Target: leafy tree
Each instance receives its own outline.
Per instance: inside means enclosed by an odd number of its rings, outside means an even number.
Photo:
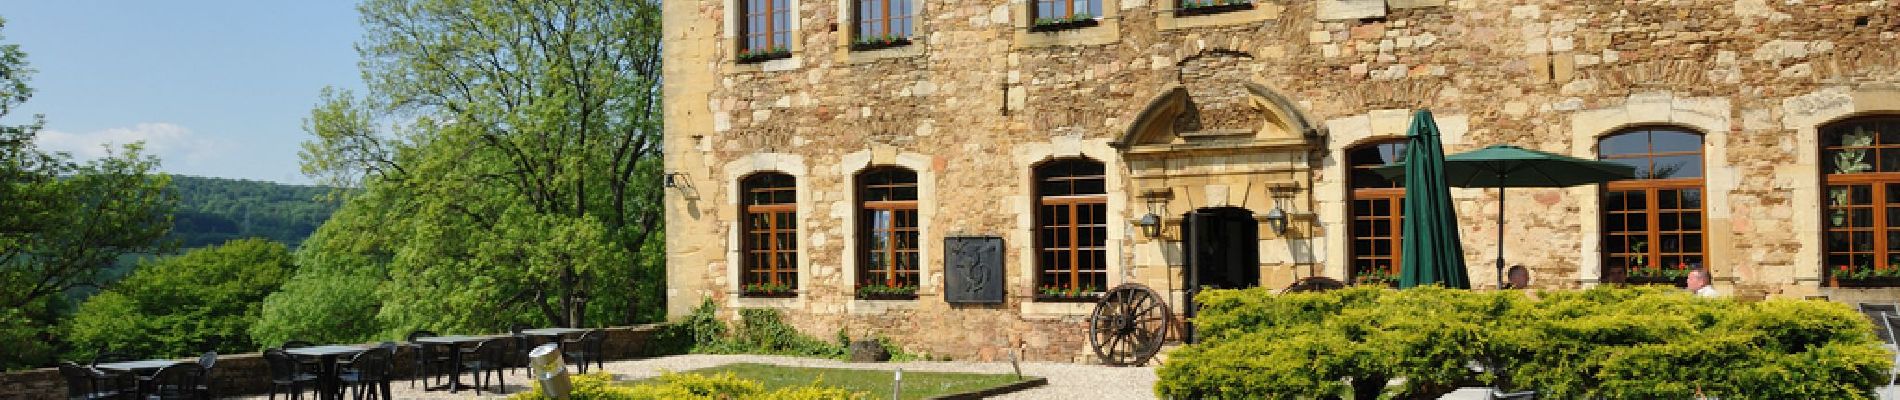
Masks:
[[[247,331],[257,320],[264,297],[277,290],[294,270],[289,252],[283,244],[259,238],[233,241],[143,263],[131,275],[83,303],[66,326],[67,337],[75,347],[73,354],[90,354],[102,348],[160,357],[178,357],[209,349],[225,352],[253,351],[262,347],[251,341]]]
[[[161,239],[170,228],[170,215],[175,200],[163,191],[170,178],[154,172],[158,160],[142,153],[140,144],[128,145],[97,160],[75,163],[69,154],[42,152],[34,142],[45,121],[37,114],[21,125],[0,123],[0,327],[0,343],[9,343],[9,351],[0,352],[0,367],[11,368],[46,364],[56,338],[52,331],[63,308],[66,294],[74,289],[96,285],[122,255],[157,252],[165,248]],[[32,71],[25,60],[25,54],[16,44],[0,44],[0,119],[7,118],[16,107],[30,98],[33,91],[28,83]]]
[[[362,188],[328,224],[359,226],[355,234],[376,237],[367,241],[314,238],[305,245],[318,261],[359,258],[377,265],[387,282],[380,286],[378,320],[389,334],[423,327],[444,331],[499,329],[512,322],[581,326],[649,320],[661,317],[661,195],[659,172],[659,3],[648,0],[579,0],[540,2],[476,0],[370,0],[359,6],[367,34],[360,46],[369,93],[360,98],[349,92],[326,91],[305,124],[312,137],[301,154],[305,171],[334,186]]]

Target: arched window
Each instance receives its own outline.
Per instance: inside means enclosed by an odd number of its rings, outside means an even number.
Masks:
[[[775,297],[793,297],[798,289],[797,224],[796,193],[794,177],[786,174],[773,172],[763,172],[746,177],[742,182],[742,190],[745,221],[745,269],[742,275],[742,294],[746,296]]]
[[[1083,158],[1050,161],[1035,168],[1036,211],[1035,244],[1038,253],[1036,269],[1037,299],[1055,301],[1092,299],[1094,295],[1107,289],[1107,205],[1105,170],[1103,163]]]
[[[1824,269],[1831,284],[1842,286],[1891,286],[1900,281],[1900,116],[1858,118],[1828,125],[1821,128],[1823,182],[1825,186],[1823,215],[1825,251]]]
[[[919,240],[917,175],[912,170],[896,167],[878,167],[859,173],[857,179],[857,195],[860,208],[859,227],[859,260],[857,297],[871,299],[914,299],[920,283],[918,267],[920,263]]]
[[[1348,151],[1350,198],[1351,281],[1357,284],[1381,284],[1396,285],[1399,265],[1402,259],[1400,247],[1404,193],[1403,182],[1386,178],[1374,172],[1373,168],[1401,161],[1406,151],[1406,142],[1402,140],[1358,146]]]
[[[1605,278],[1632,283],[1684,283],[1688,271],[1702,267],[1704,262],[1704,216],[1703,137],[1695,132],[1670,127],[1646,127],[1627,130],[1599,139],[1598,148],[1600,160],[1632,166],[1637,178],[1604,184],[1600,205],[1602,222],[1600,248]]]

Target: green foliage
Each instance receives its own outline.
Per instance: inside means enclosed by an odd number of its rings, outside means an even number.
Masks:
[[[93,161],[75,162],[68,153],[42,151],[36,147],[36,137],[44,125],[43,117],[36,115],[23,122],[0,123],[0,306],[1,338],[9,343],[9,350],[0,353],[0,368],[10,369],[48,364],[57,344],[56,324],[65,310],[66,296],[75,289],[98,285],[110,278],[115,261],[127,254],[158,253],[168,248],[161,240],[171,225],[169,217],[175,200],[164,192],[170,178],[156,172],[158,160],[143,153],[141,143],[129,144]],[[34,93],[29,83],[33,70],[26,61],[26,54],[18,45],[0,43],[0,118],[7,118]]]
[[[1569,292],[1544,292],[1538,301],[1516,292],[1474,292],[1427,288],[1400,291],[1360,287],[1331,292],[1273,295],[1259,289],[1208,292],[1199,298],[1205,305],[1196,322],[1206,341],[1174,351],[1158,372],[1157,394],[1167,398],[1308,398],[1338,396],[1355,391],[1347,383],[1374,383],[1358,390],[1376,392],[1388,378],[1405,378],[1405,385],[1388,394],[1405,398],[1433,398],[1460,385],[1490,384],[1538,391],[1540,398],[1690,398],[1699,393],[1729,399],[1868,398],[1892,362],[1863,317],[1839,303],[1794,300],[1741,303],[1724,299],[1701,299],[1667,288],[1606,288]],[[1466,367],[1472,363],[1491,367],[1483,373]]]
[[[806,385],[782,388],[768,391],[758,382],[739,378],[731,373],[706,375],[667,373],[656,379],[657,383],[623,386],[614,384],[612,375],[601,373],[571,376],[572,389],[569,400],[609,400],[736,399],[782,400],[851,399],[864,398],[864,394],[838,388],[826,387],[820,381],[813,381]],[[511,396],[510,400],[546,400],[551,398],[541,394],[538,381],[531,390]]]
[[[595,326],[655,321],[664,317],[659,84],[659,1],[589,0],[559,2],[501,2],[489,0],[368,0],[359,6],[367,36],[358,45],[368,92],[363,95],[326,89],[304,125],[311,137],[300,154],[305,172],[332,186],[361,189],[302,248],[312,253],[302,268],[374,279],[375,333],[394,337],[419,328],[446,333],[496,331],[515,323],[562,326]],[[310,334],[287,318],[258,334]],[[321,237],[332,225],[354,237]],[[316,302],[316,288],[341,285],[312,285],[301,298]],[[344,311],[368,304],[315,309]]]
[[[295,248],[331,215],[339,204],[326,200],[335,189],[313,186],[300,186],[243,180],[182,176],[175,176],[170,189],[179,199],[170,237],[178,241],[180,248],[194,248],[212,245],[240,238],[263,237]]]
[[[676,321],[664,325],[658,333],[653,348],[654,354],[760,354],[834,358],[847,357],[851,337],[842,329],[837,331],[832,341],[828,342],[810,336],[783,322],[778,311],[773,309],[739,309],[740,319],[730,326],[719,318],[717,305],[708,297],[688,315]],[[922,355],[907,353],[887,337],[877,336],[876,340],[898,361],[926,359]]]
[[[242,239],[144,263],[131,275],[83,303],[65,327],[66,337],[75,348],[68,357],[81,358],[100,349],[107,349],[154,357],[181,357],[207,350],[229,353],[251,351],[260,347],[250,341],[245,331],[258,320],[260,304],[285,281],[293,270],[290,255],[284,245],[262,239]]]

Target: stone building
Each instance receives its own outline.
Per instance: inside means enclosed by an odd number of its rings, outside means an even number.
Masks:
[[[1746,298],[1823,296],[1849,302],[1900,296],[1900,230],[1900,175],[1900,5],[1886,1],[1644,0],[1625,1],[1471,0],[685,0],[664,2],[669,314],[681,315],[706,298],[725,308],[776,307],[808,334],[885,335],[915,351],[960,358],[1000,359],[1002,350],[1021,342],[1034,358],[1068,360],[1086,354],[1087,293],[1138,282],[1181,302],[1184,248],[1214,248],[1219,262],[1258,268],[1226,276],[1243,284],[1280,288],[1310,275],[1375,283],[1396,264],[1401,190],[1363,170],[1394,158],[1413,109],[1433,109],[1449,154],[1498,143],[1636,166],[1645,179],[1566,189],[1513,189],[1507,200],[1506,257],[1530,269],[1533,286],[1558,289],[1678,279],[1680,268],[1708,267],[1723,292]],[[1002,270],[1001,303],[953,303],[945,291],[950,242],[996,246]],[[1493,287],[1495,191],[1454,189],[1473,283]],[[1182,235],[1183,221],[1205,221],[1209,235]],[[1147,236],[1144,219],[1160,230]]]

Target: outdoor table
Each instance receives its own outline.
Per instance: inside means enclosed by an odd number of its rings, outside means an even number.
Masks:
[[[520,331],[525,335],[537,337],[552,338],[558,338],[565,335],[579,333],[583,333],[589,331],[589,329],[575,328],[538,328],[536,329],[527,329]]]
[[[129,361],[97,364],[93,368],[139,376],[145,376],[153,373],[160,369],[180,364],[186,363],[186,361],[172,360],[160,360],[154,359],[150,360]],[[136,396],[143,396],[144,385],[140,383],[134,392]]]
[[[463,344],[474,343],[497,338],[496,336],[480,336],[452,335],[448,336],[418,337],[413,342],[440,345],[450,348],[453,367],[453,372],[447,385],[424,389],[428,391],[442,390],[446,387],[451,393],[458,392],[461,386],[459,379],[462,372],[462,355],[461,348]]]
[[[355,345],[327,345],[287,349],[285,353],[298,356],[319,358],[322,370],[319,374],[319,398],[328,399],[342,399],[342,393],[336,360],[338,356],[356,354],[370,349],[368,347]]]

